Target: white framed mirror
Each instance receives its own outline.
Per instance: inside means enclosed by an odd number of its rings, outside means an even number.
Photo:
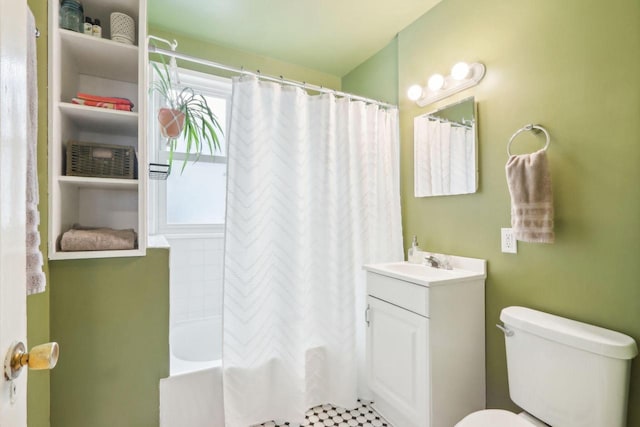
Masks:
[[[475,193],[478,187],[477,135],[476,128],[476,105],[473,96],[437,110],[414,118],[414,193],[416,197],[440,196]]]

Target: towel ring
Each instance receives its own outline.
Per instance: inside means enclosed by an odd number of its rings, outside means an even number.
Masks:
[[[539,125],[529,124],[523,127],[514,133],[511,137],[508,143],[507,148],[507,152],[509,156],[511,156],[510,149],[512,143],[515,138],[521,133],[527,131],[541,131],[545,134],[546,138],[546,143],[543,149],[544,151],[549,147],[550,141],[550,136],[547,130],[543,127]]]

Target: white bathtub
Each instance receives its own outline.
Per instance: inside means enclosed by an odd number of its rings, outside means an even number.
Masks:
[[[207,318],[180,322],[171,327],[170,334],[170,374],[173,375],[205,369],[217,366],[220,366],[222,339],[222,320],[221,315]]]
[[[160,427],[224,427],[224,419],[221,358],[222,328],[221,316],[204,319],[181,322],[172,327],[170,333],[170,378],[160,379]]]

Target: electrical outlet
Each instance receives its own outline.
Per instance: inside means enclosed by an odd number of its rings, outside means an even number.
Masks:
[[[501,228],[501,247],[503,253],[510,253],[517,254],[517,242],[514,235],[512,228]]]

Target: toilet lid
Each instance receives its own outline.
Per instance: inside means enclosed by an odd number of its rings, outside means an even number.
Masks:
[[[511,412],[504,410],[491,409],[489,410],[484,410],[473,413],[467,416],[454,427],[533,427],[534,425],[523,418]]]

